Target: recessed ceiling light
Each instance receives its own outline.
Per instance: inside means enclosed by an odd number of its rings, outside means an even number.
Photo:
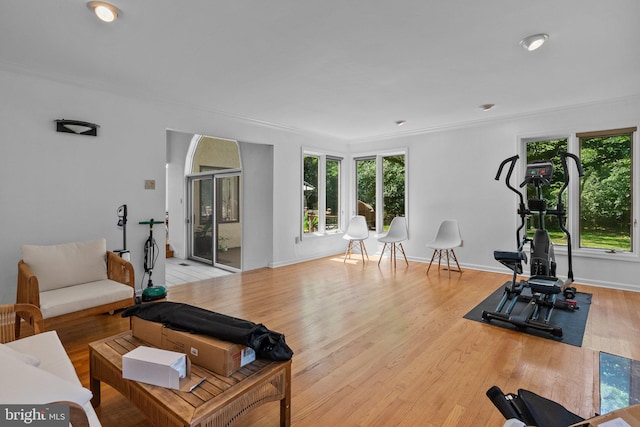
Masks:
[[[488,111],[494,108],[495,106],[495,104],[484,104],[479,107],[484,111]]]
[[[407,122],[404,120],[399,120],[395,122],[397,126],[402,126]]]
[[[549,37],[549,34],[540,33],[542,34],[537,34],[526,37],[519,42],[521,46],[528,51],[532,51],[537,49],[542,46]]]
[[[105,22],[112,22],[116,20],[119,15],[118,9],[114,6],[108,3],[100,1],[92,1],[87,3],[87,5],[95,14],[99,19]]]

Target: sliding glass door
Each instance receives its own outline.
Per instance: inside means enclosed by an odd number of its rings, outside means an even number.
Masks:
[[[190,258],[232,271],[241,271],[241,257],[242,229],[240,211],[240,172],[234,173],[215,173],[189,177],[189,183],[191,200],[190,207],[190,225],[189,229],[191,244]]]
[[[215,195],[215,220],[216,228],[215,233],[216,245],[214,265],[221,268],[239,270],[241,269],[241,254],[242,232],[240,212],[240,173],[234,173],[232,174],[222,174],[214,176],[215,185],[214,197]]]

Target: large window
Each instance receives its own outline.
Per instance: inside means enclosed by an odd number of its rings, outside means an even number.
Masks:
[[[552,139],[529,141],[526,145],[526,157],[527,163],[531,163],[539,161],[548,160],[552,162],[554,168],[550,185],[539,187],[542,195],[541,199],[545,201],[549,209],[556,209],[558,194],[564,182],[564,173],[558,153],[562,151],[566,152],[568,149],[568,138],[557,138]],[[544,216],[544,225],[548,232],[551,239],[554,244],[567,244],[566,237],[559,224],[557,217],[551,216]],[[536,228],[541,228],[540,219],[538,215],[531,215],[527,220],[527,234],[532,237]],[[527,185],[526,200],[537,199],[536,189],[534,185]],[[563,202],[566,207],[567,194],[565,191]]]
[[[633,181],[638,178],[633,176],[633,144],[636,128],[629,128],[605,131],[577,133],[575,138],[543,138],[525,141],[526,163],[541,160],[552,160],[554,167],[551,185],[542,187],[542,197],[547,203],[550,209],[555,209],[557,204],[557,196],[564,181],[564,174],[558,152],[565,151],[575,153],[580,158],[585,177],[579,179],[573,162],[569,159],[567,164],[571,179],[575,183],[568,188],[576,193],[573,197],[566,193],[563,202],[569,213],[565,227],[571,231],[573,247],[595,250],[603,250],[610,253],[634,251]],[[554,244],[567,245],[565,235],[560,228],[556,217],[547,216],[544,223]],[[529,234],[540,225],[537,216],[532,215],[528,222]],[[527,198],[536,198],[534,186],[529,186]]]
[[[636,129],[625,129],[612,131],[584,133],[578,135],[580,154],[585,175],[580,188],[580,247],[628,251],[633,251],[632,194],[632,161],[633,133]]]
[[[405,155],[400,155],[386,156],[382,157],[383,177],[383,227],[386,232],[391,222],[395,216],[405,216]]]
[[[326,207],[325,230],[338,230],[340,227],[340,177],[341,159],[330,157],[326,157],[325,163],[326,167],[325,182],[326,182],[325,191]]]
[[[339,231],[341,222],[340,213],[341,212],[340,199],[341,173],[341,157],[303,152],[303,176],[302,189],[303,197],[302,220],[302,229],[304,234],[315,233],[325,233]]]
[[[303,176],[304,176],[302,188],[303,188],[303,233],[309,233],[318,231],[319,209],[318,199],[319,187],[318,183],[319,167],[319,156],[304,154],[303,159]]]
[[[375,158],[366,158],[356,159],[355,163],[356,167],[356,214],[364,216],[370,230],[376,230],[376,159]]]
[[[355,159],[356,179],[356,213],[365,217],[370,230],[386,231],[395,216],[406,216],[406,178],[405,153],[400,154],[380,155],[361,157]]]

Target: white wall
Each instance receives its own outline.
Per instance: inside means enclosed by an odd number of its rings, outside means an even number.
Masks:
[[[493,259],[493,250],[515,250],[515,232],[519,219],[516,214],[516,196],[505,187],[504,178],[499,182],[494,180],[500,162],[506,158],[518,153],[518,142],[521,136],[543,135],[611,129],[638,125],[640,120],[640,97],[614,102],[554,111],[528,116],[395,139],[352,145],[352,153],[409,147],[409,189],[410,199],[408,216],[410,239],[404,246],[413,259],[428,261],[431,254],[424,245],[435,236],[438,225],[443,219],[454,218],[459,220],[465,246],[455,251],[464,267],[509,272]],[[605,260],[590,258],[574,254],[574,274],[577,282],[640,291],[638,259],[624,261],[614,258]],[[558,276],[567,275],[566,255],[556,254],[558,259]]]
[[[2,205],[0,228],[0,303],[14,303],[18,264],[22,244],[53,244],[105,236],[109,250],[122,247],[122,233],[117,227],[116,207],[126,203],[129,209],[129,222],[127,230],[127,245],[131,252],[138,288],[143,274],[142,246],[148,235],[148,228],[137,223],[151,218],[164,220],[167,128],[192,133],[213,135],[274,146],[274,188],[278,189],[274,201],[273,247],[274,261],[295,259],[293,237],[297,232],[298,213],[279,213],[291,205],[298,206],[290,194],[299,194],[297,184],[300,180],[300,169],[291,165],[299,162],[300,146],[305,145],[338,144],[323,136],[298,133],[169,103],[149,102],[120,94],[113,94],[29,75],[0,70],[0,150],[0,198]],[[100,124],[98,137],[56,133],[53,120],[61,118],[83,120]],[[160,284],[164,275],[164,231],[154,233],[160,248],[160,255],[154,271],[154,282]],[[156,190],[144,190],[144,182],[147,178],[156,180]]]
[[[142,246],[149,231],[137,222],[153,217],[164,221],[164,129],[150,105],[137,102],[125,102],[119,97],[49,81],[8,73],[0,72],[0,91],[3,95],[0,100],[0,142],[2,149],[0,172],[2,210],[0,256],[0,303],[14,302],[18,262],[23,244],[52,244],[106,237],[108,250],[122,248],[122,233],[117,227],[116,209],[123,204],[128,204],[127,247],[131,249],[137,284],[142,277]],[[55,132],[54,119],[81,119],[99,124],[98,138]],[[156,190],[144,190],[144,182],[148,178],[156,181]],[[164,277],[164,264],[159,262],[154,273],[158,277]]]
[[[242,170],[241,213],[243,243],[242,250],[242,270],[248,270],[269,266],[273,259],[274,190],[273,181],[273,146],[267,145],[238,142],[241,155]]]
[[[186,221],[188,197],[186,193],[187,189],[185,181],[185,162],[188,152],[190,144],[194,136],[193,134],[186,133],[169,130],[167,134],[167,210],[169,213],[169,242],[176,258],[186,259],[188,253],[187,246],[187,241]]]
[[[424,244],[432,238],[440,221],[451,216],[460,220],[465,244],[457,253],[464,266],[501,271],[506,271],[492,259],[493,249],[513,249],[516,218],[514,196],[493,179],[500,161],[516,153],[518,136],[525,135],[596,130],[638,125],[640,118],[640,98],[557,111],[466,127],[347,146],[328,137],[296,132],[169,103],[143,101],[124,94],[112,94],[28,75],[0,71],[0,198],[2,205],[0,228],[0,304],[15,301],[16,270],[22,244],[52,244],[105,236],[110,250],[122,246],[122,233],[116,226],[116,208],[125,202],[129,207],[128,247],[131,251],[138,287],[142,276],[142,246],[149,231],[137,221],[165,218],[165,172],[167,129],[208,135],[273,146],[273,256],[270,265],[277,266],[342,252],[346,245],[339,235],[295,241],[300,232],[301,147],[325,148],[329,152],[359,153],[403,147],[409,148],[409,212],[410,240],[405,246],[411,258],[424,261],[430,256]],[[607,261],[579,258],[574,260],[576,281],[639,290],[637,262]],[[59,118],[86,120],[102,125],[97,138],[56,133],[53,120]],[[156,235],[161,251],[154,275],[156,284],[164,277],[164,233]],[[156,179],[156,190],[144,190],[144,179]],[[561,257],[559,273],[565,268]],[[373,238],[369,245],[375,249],[376,243]]]

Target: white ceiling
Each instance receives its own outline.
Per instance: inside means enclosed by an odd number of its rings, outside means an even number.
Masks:
[[[0,67],[161,102],[176,103],[302,131],[327,135],[355,142],[619,98],[640,95],[640,1],[636,0],[302,0],[112,0],[123,14],[114,24],[101,23],[88,9],[84,0],[1,0],[0,5]],[[527,52],[518,45],[524,36],[542,32],[550,34],[548,42],[538,51]],[[483,112],[479,107],[487,102],[497,104],[491,112]],[[407,120],[406,126],[396,127],[396,120]]]

